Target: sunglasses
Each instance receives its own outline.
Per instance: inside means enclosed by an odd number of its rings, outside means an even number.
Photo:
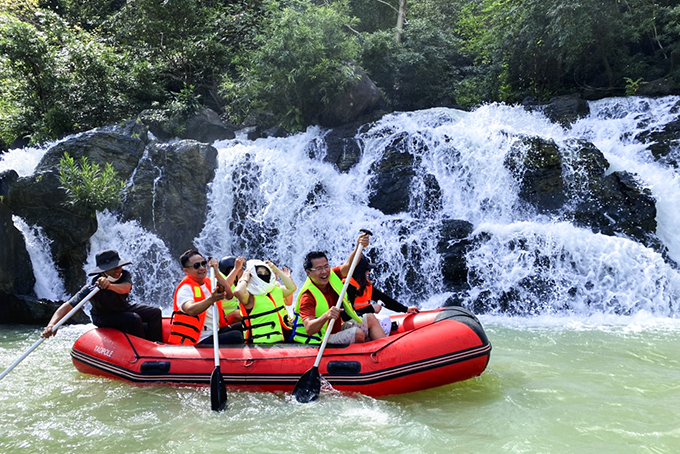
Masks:
[[[202,267],[206,268],[207,266],[207,261],[203,260],[205,261],[197,262],[192,265],[194,269],[198,270],[201,266]]]

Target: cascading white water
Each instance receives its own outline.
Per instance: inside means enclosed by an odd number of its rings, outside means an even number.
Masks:
[[[575,137],[589,140],[601,150],[613,170],[627,170],[652,192],[657,204],[657,234],[673,260],[680,263],[680,183],[677,170],[652,160],[648,149],[636,139],[637,131],[654,129],[678,117],[673,110],[680,98],[668,97],[657,100],[641,98],[609,99],[590,103],[591,115],[565,129],[548,121],[542,114],[517,107],[493,104],[468,112],[442,108],[388,115],[355,137],[363,150],[358,164],[344,174],[324,160],[323,131],[317,127],[287,138],[224,141],[213,144],[219,150],[217,174],[209,189],[209,215],[204,229],[194,243],[204,254],[219,257],[231,254],[266,259],[291,267],[298,286],[305,278],[301,263],[308,250],[327,250],[331,264],[340,264],[350,252],[361,227],[374,232],[368,254],[380,266],[374,276],[378,286],[389,290],[399,301],[427,308],[440,306],[451,292],[441,282],[438,227],[443,219],[463,219],[473,224],[476,234],[487,233],[489,240],[480,243],[466,255],[472,289],[463,301],[475,310],[517,314],[632,314],[643,311],[664,317],[676,317],[680,286],[679,273],[656,252],[627,238],[605,236],[539,215],[522,206],[516,182],[503,163],[519,136],[535,136],[554,141],[563,155],[563,172],[570,173],[570,143]],[[112,247],[135,263],[137,297],[167,308],[182,271],[159,240],[133,223],[121,224],[109,213],[99,216],[100,229],[91,242],[91,256],[86,269],[94,266],[94,251]],[[388,145],[406,136],[401,143],[418,161],[410,196],[409,210],[389,216],[369,206],[372,165],[381,160]],[[425,177],[435,179],[441,191],[441,208],[435,211],[426,208]]]
[[[65,299],[66,293],[63,284],[55,267],[49,248],[51,241],[43,233],[41,228],[36,226],[30,226],[22,219],[17,216],[13,216],[13,221],[16,228],[24,235],[26,247],[30,257],[36,281],[34,288],[37,297],[56,301]]]
[[[305,252],[315,249],[329,250],[332,263],[340,263],[351,248],[359,228],[366,227],[374,232],[371,256],[384,266],[376,277],[379,285],[388,282],[399,298],[407,301],[415,294],[403,277],[414,267],[427,300],[421,303],[428,307],[445,299],[446,290],[440,283],[437,231],[433,227],[443,219],[464,219],[474,224],[477,233],[490,233],[492,239],[467,255],[474,287],[467,302],[481,309],[523,314],[566,311],[579,314],[606,313],[629,314],[642,310],[665,316],[677,314],[674,302],[680,295],[680,281],[677,271],[663,261],[659,254],[631,240],[597,234],[519,208],[518,186],[504,165],[505,156],[521,135],[554,140],[565,157],[564,166],[569,166],[570,139],[585,138],[597,145],[615,170],[628,170],[650,189],[658,203],[658,234],[673,259],[678,259],[677,204],[680,193],[676,171],[650,160],[645,147],[631,139],[632,126],[654,128],[678,117],[669,112],[679,99],[671,97],[656,101],[634,98],[630,100],[611,99],[591,103],[592,115],[566,130],[548,121],[542,114],[504,105],[488,105],[469,113],[444,108],[389,115],[357,137],[364,149],[360,162],[345,175],[323,160],[317,145],[323,133],[315,128],[291,138],[218,143],[220,169],[211,190],[211,218],[198,241],[201,248],[251,256],[257,254],[292,266],[297,283],[305,278],[300,266]],[[406,133],[409,152],[421,160],[412,189],[410,211],[389,216],[367,206],[371,165],[381,158],[387,146]],[[426,212],[418,199],[423,197],[423,177],[428,174],[434,177],[442,191],[442,209],[435,213]],[[234,209],[249,212],[245,221],[233,220]],[[311,147],[318,151],[313,159],[308,156]]]

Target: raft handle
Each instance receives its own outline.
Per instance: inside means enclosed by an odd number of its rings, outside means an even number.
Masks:
[[[140,372],[145,375],[151,375],[168,374],[171,365],[169,361],[146,361],[141,364],[140,368]]]

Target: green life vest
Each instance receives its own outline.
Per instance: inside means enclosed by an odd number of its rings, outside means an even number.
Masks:
[[[283,327],[284,323],[283,318],[286,312],[282,289],[276,285],[269,294],[253,295],[254,303],[249,315],[243,305],[240,306],[244,333],[244,339],[246,343],[272,343],[284,341]]]
[[[308,277],[302,287],[298,295],[295,311],[295,316],[292,340],[302,343],[320,344],[325,334],[328,324],[324,324],[319,332],[314,335],[307,334],[299,314],[302,295],[307,291],[311,292],[316,301],[315,318],[321,317],[324,313],[328,311],[329,306],[325,297],[319,288]],[[329,283],[334,291],[339,295],[342,291],[343,283],[334,271],[331,271],[329,278]],[[350,317],[360,323],[362,323],[361,318],[357,315],[348,299],[347,294],[345,293],[342,304],[345,311]]]
[[[239,309],[239,302],[235,295],[230,299],[223,299],[222,304],[225,316],[226,317],[232,312]],[[231,289],[233,294],[236,284],[232,284]],[[221,275],[224,277],[224,274]]]

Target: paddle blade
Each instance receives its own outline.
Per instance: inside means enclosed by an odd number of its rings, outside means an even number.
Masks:
[[[308,403],[315,400],[319,397],[321,386],[321,380],[318,367],[313,367],[301,377],[295,387],[292,394],[297,401],[301,403]]]
[[[219,366],[216,366],[211,376],[210,382],[211,388],[211,407],[213,411],[222,411],[225,409],[227,402],[227,393],[226,389]]]

